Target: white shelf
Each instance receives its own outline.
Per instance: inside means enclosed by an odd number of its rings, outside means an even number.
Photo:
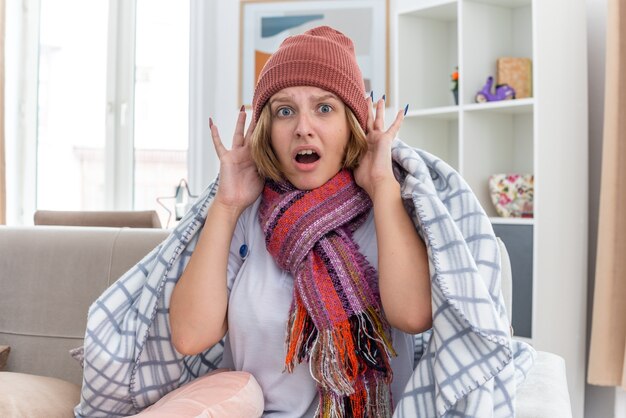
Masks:
[[[534,98],[525,98],[523,99],[506,100],[481,103],[466,104],[462,106],[462,110],[469,112],[490,111],[511,114],[519,114],[532,113],[534,106]]]
[[[459,116],[458,110],[459,110],[458,106],[447,106],[443,107],[439,107],[435,108],[423,109],[412,111],[407,112],[406,118],[427,118],[447,120],[457,120]]]
[[[511,217],[507,218],[503,217],[490,217],[491,224],[508,225],[534,225],[534,218],[515,218]]]
[[[503,4],[511,4],[511,2],[497,1],[490,2],[468,1],[462,2],[462,15],[459,19],[461,31],[462,47],[460,70],[462,89],[460,96],[460,101],[465,104],[474,104],[474,95],[483,87],[488,76],[494,76],[497,82],[496,71],[496,62],[499,57],[518,57],[533,58],[533,35],[532,7],[531,2],[527,1],[515,8],[503,7]]]
[[[425,150],[441,158],[457,170],[459,170],[459,133],[458,112],[452,112],[446,108],[438,108],[440,111],[434,109],[430,111],[416,111],[407,113],[407,116],[403,122],[399,135],[401,139],[411,145]]]
[[[419,5],[410,5],[398,13],[400,15],[416,17],[445,21],[455,21],[457,18],[457,0],[433,0],[420,3]]]
[[[517,262],[514,325],[519,333],[529,334],[528,338],[516,337],[546,351],[550,351],[565,357],[574,418],[582,418],[581,405],[584,398],[585,327],[584,306],[587,276],[587,231],[583,226],[587,216],[586,185],[587,150],[586,89],[571,89],[586,84],[586,57],[584,48],[569,48],[568,45],[585,45],[585,5],[564,0],[396,0],[391,26],[396,32],[391,34],[395,107],[401,110],[408,102],[410,106],[399,135],[403,141],[440,157],[460,172],[476,195],[496,230],[509,238],[511,260]],[[496,173],[534,173],[536,206],[533,218],[501,218],[492,205],[488,186],[489,176]],[[531,58],[532,97],[475,104],[475,95],[483,87],[488,76],[497,77],[496,62],[501,57]],[[458,67],[459,74],[458,106],[451,91],[451,73]],[[567,10],[567,19],[561,18],[563,10]]]
[[[458,53],[458,5],[456,1],[432,1],[418,2],[412,1],[405,4],[410,8],[396,15],[397,41],[399,51],[406,51],[408,55],[420,58],[398,66],[397,70],[402,89],[396,91],[395,98],[403,106],[408,102],[412,111],[453,106],[454,102],[453,94],[450,90],[451,84],[450,75],[459,64]],[[405,62],[401,55],[399,59]]]
[[[531,0],[471,0],[475,2],[489,4],[501,7],[511,8],[515,8],[527,6],[531,5]]]

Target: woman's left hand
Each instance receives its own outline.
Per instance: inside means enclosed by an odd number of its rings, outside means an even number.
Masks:
[[[400,185],[393,175],[391,151],[391,145],[397,134],[404,118],[404,112],[400,110],[389,129],[384,130],[384,100],[379,100],[376,105],[376,117],[370,107],[366,140],[369,148],[354,171],[355,180],[368,194],[372,200],[378,252],[378,281],[383,311],[387,320],[391,326],[407,333],[416,334],[429,329],[432,325],[432,314],[429,266],[426,247],[419,237],[412,220],[404,207],[400,191]]]
[[[393,174],[392,168],[391,145],[397,134],[404,118],[404,113],[401,109],[389,129],[385,130],[384,123],[385,101],[381,98],[376,104],[376,115],[370,104],[367,124],[368,132],[366,136],[366,140],[368,148],[354,172],[356,183],[366,191],[373,201],[375,198],[377,189],[382,186],[388,185],[390,181],[398,185]],[[368,98],[368,103],[372,100]]]

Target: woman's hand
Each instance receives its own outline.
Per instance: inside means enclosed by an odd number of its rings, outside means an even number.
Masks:
[[[370,109],[368,120],[368,133],[366,137],[368,149],[354,173],[356,182],[368,193],[373,202],[374,218],[378,251],[378,268],[380,293],[383,310],[390,325],[404,332],[413,334],[425,331],[432,326],[432,314],[429,266],[426,247],[417,234],[413,222],[404,207],[400,193],[400,186],[393,174],[392,167],[391,144],[399,130],[405,114],[401,110],[388,130],[384,130],[384,100],[379,100],[376,105],[376,117]]]
[[[231,151],[223,146],[216,124],[209,121],[214,146],[220,161],[220,177],[218,190],[216,196],[208,210],[203,229],[189,262],[175,286],[171,297],[169,318],[173,345],[180,354],[195,355],[214,345],[223,338],[228,328],[227,313],[228,303],[227,272],[230,246],[239,216],[261,193],[264,181],[259,177],[256,166],[252,160],[249,145],[254,126],[250,126],[244,136],[246,114],[243,107],[238,117]],[[206,295],[211,295],[211,303],[206,303]]]
[[[398,187],[392,171],[392,166],[391,145],[397,134],[404,118],[404,111],[399,111],[392,125],[386,131],[384,128],[384,113],[385,101],[381,98],[376,104],[376,112],[375,116],[371,105],[367,122],[368,132],[366,138],[368,149],[354,172],[356,183],[365,190],[373,201],[374,200],[378,189],[384,187],[391,185]]]
[[[220,173],[219,186],[215,201],[227,208],[241,212],[256,200],[263,188],[264,181],[259,175],[255,164],[251,156],[250,147],[250,139],[255,126],[252,122],[244,135],[246,116],[245,109],[242,105],[237,121],[231,149],[226,149],[221,140],[217,126],[209,120],[213,143],[220,162]]]

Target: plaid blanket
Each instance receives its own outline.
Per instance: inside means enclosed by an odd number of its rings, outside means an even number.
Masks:
[[[529,345],[511,339],[500,284],[500,252],[491,224],[472,191],[457,172],[437,157],[396,140],[393,145],[394,173],[400,182],[405,205],[428,249],[432,288],[433,326],[430,331],[415,336],[417,364],[401,399],[396,399],[395,417],[514,417],[515,391],[532,365],[535,353]],[[84,372],[80,403],[75,408],[76,417],[112,417],[136,414],[174,389],[216,368],[222,358],[223,342],[198,355],[186,356],[178,354],[172,346],[168,318],[169,301],[175,284],[191,257],[209,207],[218,187],[217,179],[208,188],[167,238],[102,294],[90,307],[84,345]]]

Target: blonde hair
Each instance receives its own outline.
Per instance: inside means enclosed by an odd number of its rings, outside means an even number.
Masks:
[[[271,145],[271,128],[272,118],[269,104],[266,104],[263,108],[259,117],[251,138],[251,154],[260,175],[279,182],[283,177],[279,162]],[[346,146],[344,158],[343,167],[352,170],[357,167],[362,156],[367,150],[367,145],[365,133],[352,110],[347,106],[345,106],[346,117],[351,134]]]

